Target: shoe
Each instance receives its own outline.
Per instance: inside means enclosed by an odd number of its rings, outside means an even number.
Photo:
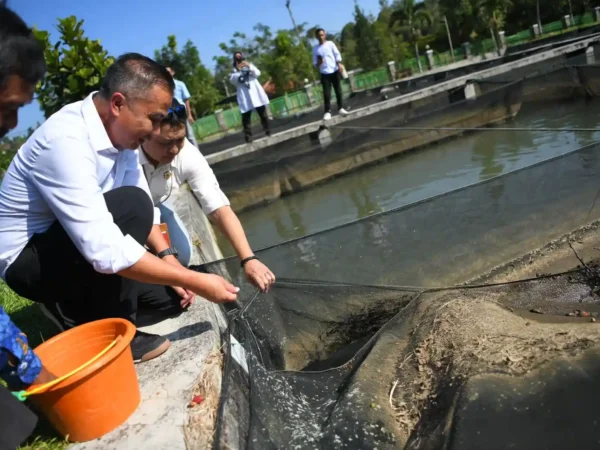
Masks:
[[[332,117],[330,112],[329,112],[325,113],[325,114],[323,118],[323,120],[327,121],[331,119]]]
[[[59,304],[55,302],[50,302],[48,303],[40,304],[40,308],[43,314],[56,325],[58,329],[62,332],[73,327],[77,326],[74,320],[70,319],[64,315],[62,310]]]
[[[168,350],[170,346],[170,341],[166,338],[162,336],[146,333],[138,330],[130,344],[133,356],[134,362],[145,362],[160,356]]]
[[[246,136],[245,138],[245,142],[249,144],[253,142],[253,138],[250,136]]]
[[[343,116],[347,116],[349,113],[348,111],[343,108],[339,109],[339,114]]]
[[[269,137],[270,137],[272,133],[271,132],[270,130],[266,130],[265,133],[266,136]]]

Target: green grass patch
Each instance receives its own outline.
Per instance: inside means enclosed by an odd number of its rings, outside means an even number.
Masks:
[[[43,315],[38,305],[30,301],[19,296],[10,289],[4,282],[0,281],[0,304],[11,317],[14,324],[22,331],[27,334],[30,345],[34,347],[58,333],[58,331],[53,323]],[[24,450],[62,450],[67,448],[68,443],[55,432],[44,417],[38,415],[39,419],[38,424],[30,439],[19,449]]]

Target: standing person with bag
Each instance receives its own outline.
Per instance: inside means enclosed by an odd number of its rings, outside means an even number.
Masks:
[[[248,144],[252,142],[251,116],[253,110],[256,110],[260,118],[262,126],[267,136],[271,135],[266,109],[269,102],[268,96],[258,80],[261,72],[254,64],[247,62],[241,52],[234,53],[233,71],[230,77],[230,82],[237,88],[237,99],[241,114],[245,140]]]
[[[327,36],[323,28],[316,29],[315,35],[319,44],[313,48],[313,63],[319,70],[321,74],[321,82],[323,87],[324,105],[325,112],[324,116],[324,120],[331,120],[331,87],[333,86],[336,96],[339,114],[344,116],[349,113],[344,109],[341,84],[341,77],[345,70],[342,64],[342,57],[335,43],[326,40]]]

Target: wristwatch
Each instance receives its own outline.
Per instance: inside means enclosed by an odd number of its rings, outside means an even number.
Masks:
[[[157,256],[158,257],[162,259],[163,258],[166,256],[172,255],[176,257],[177,258],[178,257],[178,253],[176,249],[172,247],[170,247],[158,253]]]

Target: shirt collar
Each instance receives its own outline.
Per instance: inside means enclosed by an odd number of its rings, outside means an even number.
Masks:
[[[84,99],[82,104],[81,111],[84,121],[86,124],[88,133],[92,147],[96,152],[107,150],[114,152],[118,152],[118,150],[114,147],[102,122],[99,114],[93,101],[93,96],[98,92],[92,92],[89,96]]]
[[[146,155],[142,148],[140,147],[138,152],[139,156],[139,161],[140,165],[145,166],[143,165],[148,165],[152,166],[152,165],[146,156]]]

